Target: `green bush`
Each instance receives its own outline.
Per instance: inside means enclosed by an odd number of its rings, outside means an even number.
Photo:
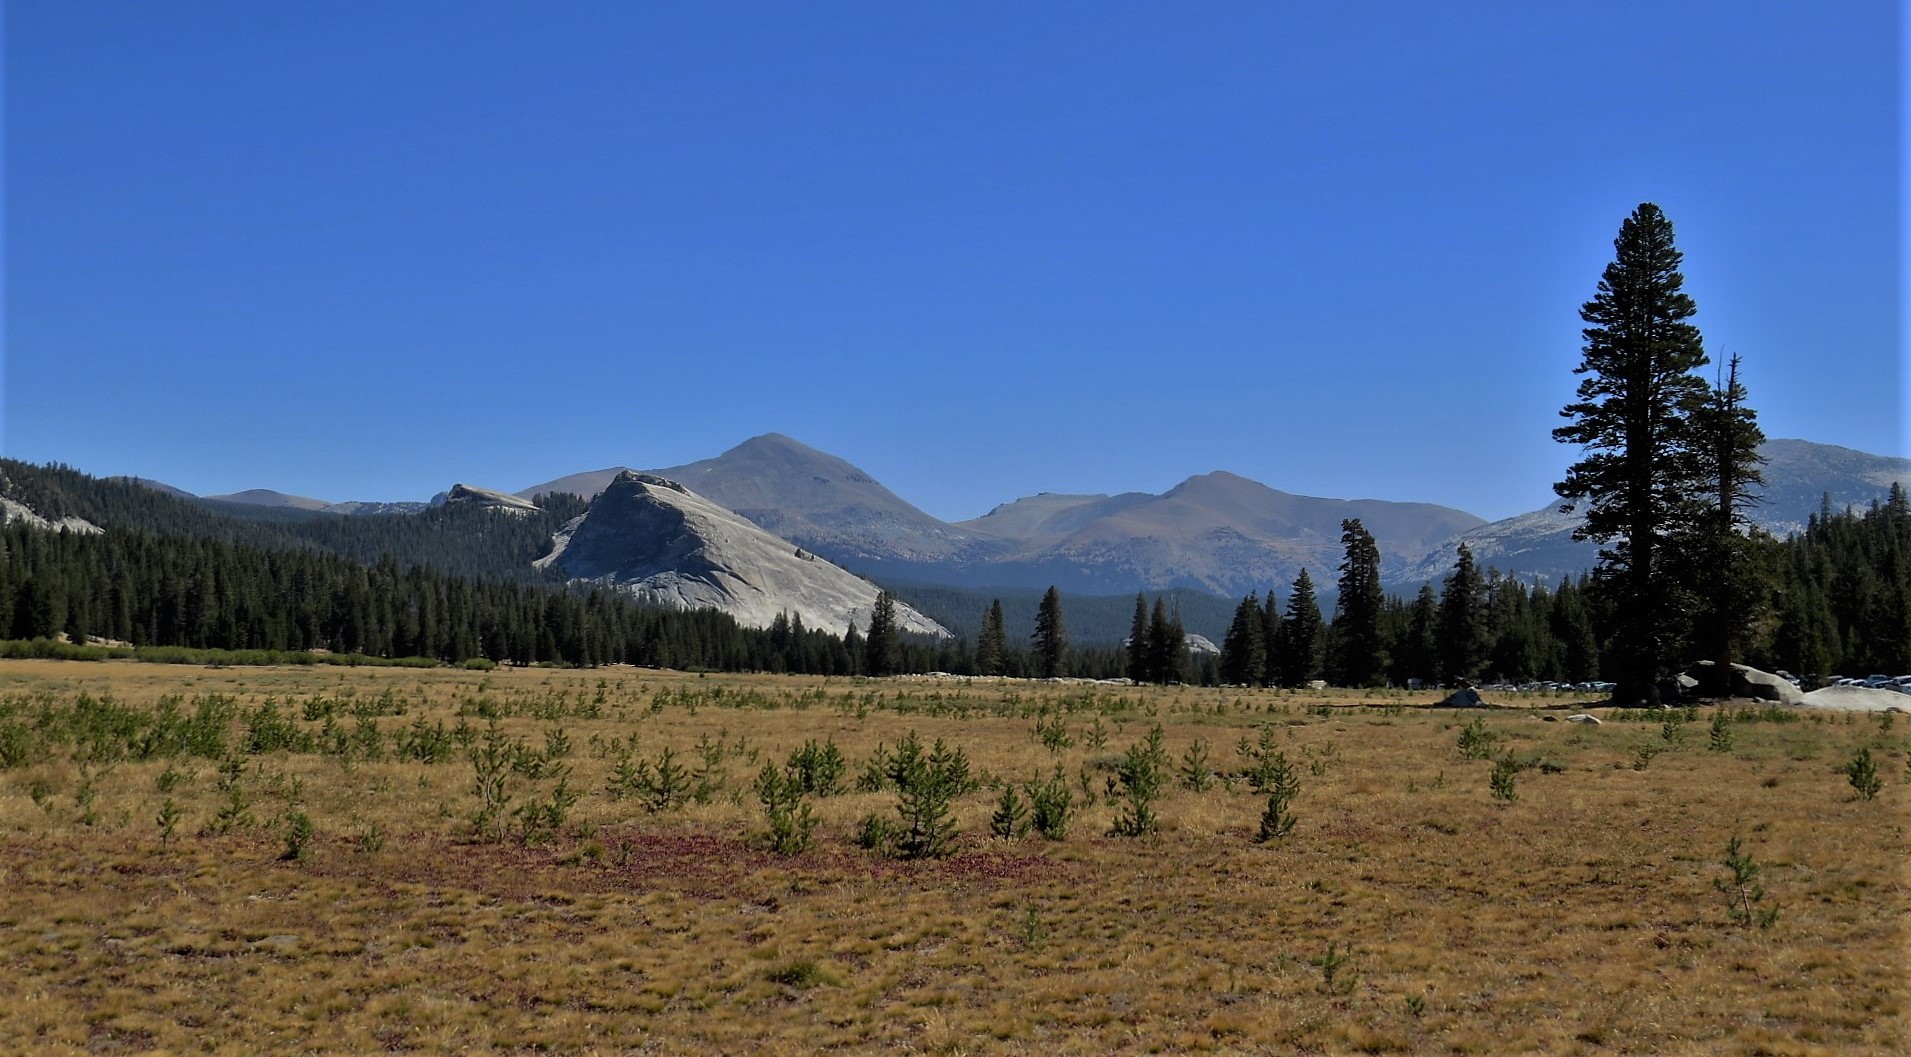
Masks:
[[[1849,783],[1863,800],[1873,800],[1883,788],[1883,783],[1869,748],[1864,746],[1844,767]]]

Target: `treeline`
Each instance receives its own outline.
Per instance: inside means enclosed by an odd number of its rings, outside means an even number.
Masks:
[[[1461,682],[1591,681],[1599,678],[1601,645],[1597,609],[1585,578],[1565,581],[1552,590],[1480,570],[1464,551],[1459,566],[1439,593],[1427,585],[1412,600],[1385,597],[1365,634],[1355,634],[1359,619],[1340,612],[1332,621],[1324,619],[1305,571],[1282,605],[1271,591],[1265,600],[1254,594],[1242,599],[1223,645],[1216,676],[1226,684],[1300,687],[1319,679],[1340,686],[1452,685]]]
[[[1767,547],[1759,569],[1768,586],[1747,652],[1754,665],[1764,664],[1801,674],[1854,676],[1911,673],[1911,505],[1902,487],[1894,483],[1886,500],[1862,512],[1832,513],[1827,502],[1802,533]]]
[[[324,651],[384,658],[417,657],[453,663],[481,657],[497,663],[591,665],[621,663],[671,668],[857,675],[870,671],[863,636],[802,627],[800,620],[779,619],[768,629],[743,628],[730,616],[709,610],[686,612],[654,607],[612,590],[454,577],[417,565],[402,569],[389,555],[368,566],[311,548],[276,550],[212,539],[171,537],[114,529],[101,534],[46,531],[18,522],[0,528],[0,639],[98,640],[189,649],[280,652]],[[888,671],[974,673],[974,649],[966,639],[937,639],[900,635]],[[1119,676],[1123,667],[1119,650],[1093,647],[1071,651],[1066,667],[1072,674]],[[1002,652],[1004,674],[1034,675],[1038,662],[1025,644],[1013,643]]]
[[[613,592],[449,576],[418,565],[403,570],[389,556],[369,566],[311,549],[274,550],[208,539],[170,538],[114,529],[99,535],[38,530],[17,522],[0,529],[0,635],[14,640],[62,636],[77,644],[95,638],[141,645],[244,651],[326,651],[382,657],[416,656],[450,662],[482,657],[496,662],[589,665],[620,662],[669,667],[738,670],[769,668],[784,656],[799,657],[805,671],[831,673],[855,670],[840,638],[819,631],[775,645],[767,631],[740,628],[732,618],[714,611],[680,612],[647,607]]]
[[[1438,592],[1429,584],[1412,599],[1386,598],[1375,611],[1349,606],[1350,592],[1372,594],[1364,582],[1349,583],[1348,570],[1374,561],[1359,540],[1342,569],[1341,598],[1332,621],[1324,620],[1305,571],[1280,607],[1272,594],[1241,599],[1223,644],[1217,677],[1229,684],[1298,686],[1317,679],[1348,686],[1423,683],[1559,681],[1576,683],[1607,678],[1623,668],[1614,590],[1594,573],[1563,581],[1556,587],[1528,584],[1480,569],[1464,546]],[[1896,484],[1886,499],[1864,511],[1833,512],[1828,501],[1803,532],[1781,540],[1757,532],[1745,541],[1751,553],[1732,623],[1741,630],[1733,652],[1753,667],[1813,676],[1911,673],[1911,502]],[[1701,626],[1667,621],[1660,630],[1672,655],[1695,660],[1704,655]]]
[[[1384,597],[1378,586],[1379,553],[1357,520],[1343,525],[1347,551],[1330,620],[1304,571],[1282,599],[1253,594],[1235,604],[1219,660],[1188,654],[1179,598],[1134,598],[1129,636],[1138,646],[1069,643],[1075,620],[1052,590],[1037,601],[1022,632],[994,605],[967,594],[979,635],[945,639],[879,634],[873,655],[863,630],[804,628],[799,620],[781,618],[769,629],[745,629],[725,614],[659,609],[612,590],[570,587],[527,569],[554,528],[583,508],[573,497],[555,497],[530,516],[455,506],[408,516],[236,519],[139,486],[92,479],[74,471],[0,461],[4,493],[51,517],[75,515],[106,527],[104,534],[49,532],[17,523],[0,528],[0,639],[104,640],[181,649],[355,654],[369,657],[585,665],[609,663],[837,675],[934,672],[1297,686],[1319,679],[1346,686],[1472,681],[1593,681],[1619,669],[1614,594],[1595,574],[1540,587],[1481,570],[1463,548],[1449,577],[1410,599]],[[1736,653],[1755,666],[1813,675],[1911,672],[1911,504],[1896,486],[1885,501],[1863,512],[1822,510],[1802,533],[1783,541],[1755,535]],[[1695,628],[1667,627],[1671,649],[1695,656]],[[1108,600],[1089,599],[1098,626]]]
[[[401,567],[423,566],[451,576],[548,583],[560,581],[555,571],[540,571],[530,564],[550,550],[552,533],[588,506],[575,495],[540,496],[537,510],[514,515],[467,504],[447,504],[417,513],[352,516],[195,502],[123,480],[98,479],[61,465],[42,466],[0,459],[0,492],[46,518],[79,517],[103,529],[120,529],[162,537],[215,541],[269,550],[317,550],[368,565],[389,557]]]
[[[956,633],[974,639],[980,637],[982,621],[992,602],[1000,602],[1010,635],[1031,636],[1045,591],[1040,588],[973,588],[885,581],[897,598]],[[1133,595],[1066,595],[1069,639],[1076,643],[1114,647],[1130,634]],[[1188,633],[1203,635],[1218,643],[1235,605],[1231,599],[1189,588],[1170,588],[1149,596],[1162,598],[1171,611],[1179,613]]]

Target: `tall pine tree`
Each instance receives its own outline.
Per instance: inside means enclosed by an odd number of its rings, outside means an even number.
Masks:
[[[1067,636],[1063,620],[1061,601],[1058,589],[1051,585],[1045,593],[1038,608],[1034,632],[1032,636],[1037,674],[1043,678],[1055,678],[1066,674]]]
[[[1006,636],[1000,599],[995,599],[985,614],[977,643],[976,656],[976,672],[981,675],[990,676],[1003,674],[1006,666]]]
[[[1251,593],[1238,604],[1232,621],[1223,639],[1219,664],[1220,678],[1223,684],[1257,686],[1265,679],[1265,650],[1261,608],[1257,595]]]
[[[1150,668],[1148,645],[1148,611],[1144,594],[1138,591],[1130,632],[1126,646],[1125,673],[1131,682],[1137,685],[1149,681]]]
[[[1461,544],[1453,571],[1445,580],[1440,601],[1438,634],[1439,676],[1445,683],[1457,684],[1476,680],[1485,661],[1488,645],[1483,579],[1468,546]]]
[[[1727,372],[1712,389],[1696,420],[1702,469],[1711,486],[1711,507],[1691,542],[1689,576],[1701,601],[1695,620],[1696,646],[1714,662],[1708,692],[1724,697],[1731,692],[1730,670],[1748,630],[1762,609],[1766,590],[1758,568],[1747,510],[1758,502],[1764,459],[1759,450],[1764,438],[1739,377],[1740,356],[1731,355]]]
[[[1340,566],[1339,593],[1335,608],[1333,679],[1339,686],[1364,687],[1378,684],[1387,664],[1382,619],[1385,598],[1380,581],[1380,554],[1375,540],[1358,519],[1347,519],[1342,521],[1344,558]]]
[[[1303,568],[1295,580],[1281,625],[1280,653],[1277,659],[1280,685],[1292,688],[1302,686],[1320,677],[1323,630],[1323,620],[1309,573]]]
[[[894,674],[900,669],[901,649],[894,598],[887,590],[879,590],[872,612],[864,647],[865,654],[864,673],[873,676],[885,676]]]
[[[1554,430],[1555,440],[1580,446],[1582,456],[1555,487],[1568,512],[1583,505],[1586,521],[1575,537],[1601,542],[1599,580],[1615,592],[1618,701],[1659,703],[1658,680],[1667,673],[1683,638],[1682,591],[1668,552],[1676,538],[1692,530],[1703,504],[1696,420],[1708,400],[1709,387],[1693,372],[1708,362],[1698,328],[1687,321],[1697,312],[1693,299],[1683,292],[1682,255],[1674,246],[1672,225],[1655,204],[1643,203],[1623,223],[1615,245],[1615,260],[1606,267],[1594,297],[1581,308],[1584,342],[1577,399],[1560,412],[1569,423]]]

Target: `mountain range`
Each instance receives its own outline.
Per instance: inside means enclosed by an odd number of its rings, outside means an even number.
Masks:
[[[1402,593],[1445,576],[1462,541],[1483,564],[1527,580],[1553,581],[1591,567],[1596,547],[1570,538],[1579,521],[1549,501],[1527,514],[1491,523],[1464,511],[1433,504],[1323,498],[1291,494],[1224,471],[1195,475],[1161,494],[1073,495],[1047,493],[1013,500],[969,521],[946,523],[917,508],[847,461],[778,434],[765,434],[701,462],[641,471],[621,466],[570,474],[516,491],[518,501],[553,492],[593,499],[627,472],[672,482],[770,535],[860,576],[898,585],[1017,589],[1054,585],[1071,594],[1130,594],[1139,590],[1187,589],[1230,597],[1287,585],[1306,567],[1320,586],[1330,587],[1341,557],[1340,522],[1355,517],[1374,535],[1383,556],[1383,580]],[[1835,509],[1875,501],[1895,482],[1911,484],[1911,461],[1800,440],[1767,441],[1764,501],[1753,513],[1759,523],[1779,535],[1799,529],[1827,498]],[[257,489],[208,499],[340,515],[406,512],[426,504],[329,503]]]

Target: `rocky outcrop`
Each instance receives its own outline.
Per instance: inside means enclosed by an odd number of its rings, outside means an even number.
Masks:
[[[20,502],[0,497],[0,525],[20,521],[37,528],[55,532],[62,530],[85,534],[99,534],[103,529],[81,518],[70,516],[58,518],[46,518]]]
[[[518,516],[525,516],[536,512],[538,508],[532,501],[510,494],[460,483],[454,485],[443,497],[442,502],[446,505],[462,505],[494,510]]]
[[[606,584],[674,608],[714,608],[730,614],[745,626],[768,627],[780,612],[800,618],[806,626],[841,632],[853,621],[866,630],[879,588],[666,478],[624,470],[595,498],[586,514],[566,526],[541,564],[554,564],[569,578]],[[898,626],[906,632],[947,637],[947,629],[907,606],[897,603]]]

